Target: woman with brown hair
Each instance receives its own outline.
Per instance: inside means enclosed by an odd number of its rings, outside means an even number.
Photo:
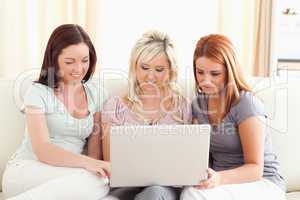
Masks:
[[[33,83],[24,98],[24,111],[26,119],[26,127],[25,136],[21,145],[8,163],[3,176],[3,191],[5,196],[12,200],[48,200],[61,200],[72,199],[83,200],[87,199],[94,200],[102,199],[109,192],[108,181],[107,177],[110,169],[109,163],[100,159],[100,112],[99,92],[96,87],[89,81],[95,70],[97,57],[94,47],[88,35],[80,26],[72,24],[66,24],[60,26],[53,31],[47,45],[39,79]],[[83,148],[87,144],[87,156],[83,154]]]
[[[285,199],[285,186],[284,181],[278,172],[279,164],[272,148],[270,135],[265,128],[266,116],[261,102],[256,98],[244,79],[239,65],[234,47],[228,38],[222,35],[208,35],[199,40],[194,51],[193,66],[196,85],[196,97],[192,103],[193,122],[198,123],[206,123],[212,126],[210,150],[210,167],[208,170],[208,179],[199,183],[197,186],[185,188],[181,195],[181,200],[215,200],[244,199],[242,200],[263,199]]]

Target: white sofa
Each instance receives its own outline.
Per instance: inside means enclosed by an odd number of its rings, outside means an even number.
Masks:
[[[300,134],[298,126],[300,116],[298,114],[300,110],[300,92],[297,86],[300,84],[300,80],[291,80],[286,78],[279,79],[275,78],[267,79],[252,79],[252,84],[259,97],[265,102],[266,110],[271,118],[269,122],[269,129],[272,135],[274,147],[281,163],[281,172],[287,183],[287,200],[293,200],[300,199],[300,156],[296,154],[300,153]],[[24,128],[24,117],[19,110],[24,92],[28,86],[31,79],[31,75],[26,74],[16,79],[0,79],[0,92],[1,96],[0,101],[0,126],[0,182],[1,181],[6,162],[19,145],[23,136]],[[103,89],[103,100],[109,96],[120,92],[126,83],[125,78],[105,79],[98,82]],[[180,83],[183,90],[186,95],[191,97],[193,92],[192,81],[186,80]],[[0,185],[0,200],[4,199],[2,192],[2,185]]]

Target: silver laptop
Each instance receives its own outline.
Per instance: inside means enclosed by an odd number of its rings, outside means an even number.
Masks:
[[[117,126],[111,127],[110,134],[111,177],[110,184],[113,187],[145,186],[154,185],[176,186],[187,185],[196,185],[202,180],[207,178],[207,174],[209,155],[210,125],[156,125],[154,126]]]

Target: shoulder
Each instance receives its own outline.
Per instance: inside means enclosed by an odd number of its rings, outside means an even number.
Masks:
[[[33,93],[40,94],[44,94],[48,92],[48,91],[52,89],[52,88],[49,87],[40,83],[33,82],[29,87],[26,93],[26,94]]]
[[[115,111],[124,109],[125,105],[125,103],[122,97],[118,96],[111,96],[113,97],[109,97],[104,103],[103,107],[103,111],[110,111],[114,110]]]
[[[51,96],[50,91],[53,89],[45,85],[39,83],[33,82],[26,92],[24,96],[24,101],[21,110],[24,111],[25,106],[32,106],[36,107],[41,108],[45,111],[47,110],[46,107],[48,107],[50,102],[51,102]]]
[[[35,98],[39,98],[43,99],[47,97],[49,95],[49,91],[53,89],[45,85],[39,83],[33,82],[29,87],[24,96],[24,101],[29,100]]]
[[[103,108],[101,112],[102,120],[105,123],[109,123],[113,125],[122,125],[126,117],[124,116],[126,115],[125,112],[126,107],[125,104],[120,96],[112,96],[106,100],[103,106]]]
[[[240,98],[236,105],[233,107],[236,107],[237,110],[244,109],[260,110],[264,108],[264,106],[262,102],[259,98],[257,98],[253,92],[247,91],[241,91],[240,94]]]
[[[266,117],[264,109],[264,105],[260,99],[255,96],[253,92],[247,91],[241,91],[240,94],[240,98],[236,105],[233,106],[231,110],[232,113],[235,118],[235,119],[238,124],[244,120],[252,116],[262,116]]]

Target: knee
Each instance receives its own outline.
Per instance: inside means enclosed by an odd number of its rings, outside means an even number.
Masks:
[[[95,175],[89,172],[85,171],[83,171],[78,178],[79,181],[80,179],[81,185],[81,186],[77,188],[77,189],[80,188],[79,190],[75,190],[78,196],[82,196],[82,199],[101,199],[105,197],[109,192],[109,187],[106,179],[101,179]],[[74,178],[76,177],[75,175]]]
[[[192,187],[188,187],[184,188],[180,196],[180,200],[207,200],[202,194],[201,196],[201,191],[198,190]]]
[[[135,200],[176,200],[176,192],[174,191],[170,188],[165,187],[161,186],[150,186],[146,188],[143,191],[136,195]]]

